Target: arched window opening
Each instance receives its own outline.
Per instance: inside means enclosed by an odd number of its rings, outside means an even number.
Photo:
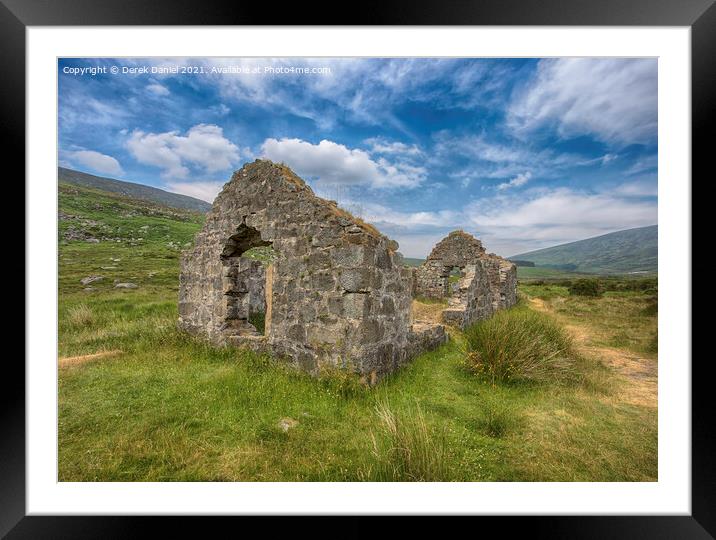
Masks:
[[[235,233],[228,238],[221,254],[222,263],[224,267],[224,294],[226,298],[226,314],[222,330],[228,335],[241,336],[256,336],[268,334],[267,320],[270,316],[270,302],[272,269],[271,265],[276,258],[276,254],[272,247],[272,242],[262,239],[260,231],[242,223]]]

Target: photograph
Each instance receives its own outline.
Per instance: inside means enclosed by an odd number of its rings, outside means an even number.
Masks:
[[[658,482],[658,288],[659,59],[655,57],[58,57],[57,68],[57,482]]]

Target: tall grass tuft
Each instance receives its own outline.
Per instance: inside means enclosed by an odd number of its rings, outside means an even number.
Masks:
[[[95,321],[95,317],[93,311],[85,304],[78,304],[67,309],[67,319],[72,326],[80,328],[91,326]]]
[[[515,405],[511,400],[498,398],[488,398],[484,397],[480,406],[481,413],[476,422],[478,428],[487,435],[494,438],[501,438],[521,426],[522,422],[522,418]]]
[[[443,430],[431,430],[420,407],[417,403],[415,409],[399,415],[386,402],[379,402],[375,410],[380,422],[381,432],[378,437],[371,433],[375,463],[372,467],[369,476],[373,481],[447,481],[449,477],[449,458],[447,441]]]
[[[508,383],[523,380],[538,382],[574,380],[577,376],[576,358],[571,339],[565,331],[549,316],[526,309],[517,309],[497,312],[492,318],[482,321],[466,330],[467,347],[465,353],[465,361],[468,367],[486,378],[494,384],[498,382]]]

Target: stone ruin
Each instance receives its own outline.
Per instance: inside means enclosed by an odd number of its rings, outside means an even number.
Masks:
[[[442,313],[442,318],[445,323],[464,328],[475,322],[489,317],[499,309],[509,308],[516,303],[516,266],[511,262],[494,254],[488,254],[479,240],[467,233],[459,230],[452,232],[436,245],[424,263],[415,271],[415,296],[433,299],[447,299],[449,305]],[[455,276],[455,283],[450,282],[450,276]]]
[[[201,231],[197,234],[194,247],[182,254],[179,295],[179,326],[185,330],[220,345],[234,345],[267,352],[313,374],[336,367],[358,373],[370,385],[422,352],[437,347],[448,339],[443,324],[413,321],[411,305],[414,293],[433,298],[450,298],[450,306],[443,313],[443,321],[463,327],[515,302],[515,265],[494,255],[486,255],[479,240],[457,231],[437,245],[423,267],[417,269],[405,267],[397,243],[330,201],[317,197],[306,183],[285,166],[259,159],[236,172],[215,200]],[[454,295],[449,294],[449,274],[455,266],[463,272]],[[258,249],[271,250],[272,256],[263,261],[245,256]]]
[[[193,248],[182,254],[179,299],[179,323],[181,328],[220,344],[231,344],[268,352],[314,374],[325,368],[346,368],[359,374],[371,385],[382,376],[393,371],[424,350],[436,347],[448,339],[444,327],[436,324],[412,324],[411,317],[413,276],[410,268],[405,267],[396,242],[337,206],[335,202],[321,199],[287,167],[258,159],[236,172],[217,197]],[[271,246],[275,259],[269,265],[241,256],[250,249]],[[263,315],[263,333],[251,322]]]

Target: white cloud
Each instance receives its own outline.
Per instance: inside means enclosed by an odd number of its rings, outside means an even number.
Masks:
[[[118,126],[125,125],[131,114],[126,107],[121,107],[96,99],[89,94],[85,88],[77,87],[75,82],[71,81],[70,85],[61,93],[58,114],[60,129],[71,129],[81,125],[100,126]]]
[[[362,218],[378,225],[384,224],[393,228],[398,227],[411,228],[429,226],[438,226],[442,227],[459,222],[461,213],[453,210],[406,212],[397,211],[376,203],[365,203],[363,206]]]
[[[372,153],[407,156],[418,156],[422,154],[421,150],[415,144],[410,145],[397,141],[388,141],[380,137],[368,138],[364,141],[370,148]]]
[[[607,153],[601,156],[591,159],[585,160],[579,163],[579,165],[584,165],[584,166],[588,165],[599,164],[602,166],[604,166],[620,157],[616,154]]]
[[[95,172],[114,175],[122,175],[124,172],[118,161],[114,157],[90,150],[80,150],[67,153],[68,158],[73,162],[90,169]]]
[[[201,181],[197,182],[167,182],[164,188],[168,191],[181,194],[186,195],[212,203],[223,187],[225,182],[221,181]]]
[[[470,162],[466,167],[450,175],[464,180],[464,184],[478,178],[500,179],[514,177],[529,169],[535,175],[541,178],[547,178],[559,175],[561,170],[588,164],[581,156],[569,153],[556,153],[550,149],[534,150],[523,142],[516,140],[509,144],[488,141],[485,135],[455,135],[445,130],[434,135],[436,143],[428,159],[434,165],[439,166],[445,162],[449,163],[457,156],[465,157]]]
[[[636,200],[618,193],[583,193],[564,188],[550,190],[536,190],[526,196],[499,196],[474,202],[465,209],[466,217],[475,229],[485,232],[490,237],[495,239],[495,243],[510,254],[573,241],[625,229],[650,225],[657,223],[657,205],[655,201]]]
[[[225,116],[231,112],[231,109],[221,102],[220,104],[213,106],[209,107],[210,112],[217,115],[221,117]]]
[[[630,228],[657,224],[657,201],[636,198],[647,194],[647,186],[641,183],[637,186],[628,185],[603,193],[585,193],[566,188],[550,189],[534,189],[515,194],[507,194],[501,191],[491,196],[474,201],[460,208],[413,212],[396,210],[375,202],[341,201],[342,205],[378,227],[380,231],[400,242],[401,250],[406,256],[423,257],[429,253],[435,242],[456,228],[464,229],[481,239],[488,250],[506,256]]]
[[[647,156],[638,159],[627,169],[626,174],[629,175],[634,175],[648,171],[658,168],[658,156],[655,154]]]
[[[200,167],[209,172],[215,172],[227,169],[235,164],[239,158],[239,148],[223,136],[223,129],[217,125],[198,124],[187,131],[186,135],[181,135],[176,131],[161,133],[146,133],[140,130],[133,130],[127,142],[127,147],[135,159],[144,164],[156,166],[164,169],[161,176],[172,178],[186,178],[189,173],[188,164]]]
[[[615,188],[610,191],[611,194],[626,197],[654,197],[658,195],[658,187],[656,181],[653,179],[646,178],[646,179],[625,183]]]
[[[164,86],[156,82],[153,82],[145,87],[148,92],[157,96],[166,96],[170,94],[170,91]]]
[[[384,158],[380,158],[376,161],[372,159],[368,152],[360,149],[350,149],[343,145],[327,140],[314,144],[298,139],[276,139],[270,138],[265,140],[261,148],[262,155],[272,161],[285,163],[300,175],[315,179],[322,184],[365,184],[373,188],[415,187],[424,181],[427,172],[424,168],[401,162],[390,162]]]
[[[529,131],[544,125],[555,125],[562,136],[591,134],[603,141],[618,144],[645,143],[654,142],[657,131],[657,59],[560,58],[540,60],[534,81],[530,82],[509,106],[508,114],[509,124],[518,131]]]
[[[605,165],[610,162],[618,158],[618,155],[608,153],[606,154],[600,158],[602,165]]]
[[[525,185],[530,179],[532,175],[529,171],[528,172],[522,173],[518,175],[514,178],[507,182],[499,184],[497,187],[498,190],[503,190],[515,187],[519,187]]]
[[[404,103],[408,94],[413,101],[429,101],[436,107],[483,107],[503,98],[512,69],[497,62],[489,66],[484,62],[471,62],[460,59],[276,58],[194,58],[178,59],[151,59],[154,65],[162,67],[179,63],[203,66],[207,74],[204,80],[217,88],[222,99],[228,104],[241,102],[310,119],[321,128],[328,128],[348,117],[355,122],[370,125],[389,125],[406,133],[410,131],[394,112],[394,104]],[[296,92],[295,77],[263,71],[265,67],[281,68],[329,68],[327,72],[309,74],[299,79],[300,92]],[[212,72],[213,68],[232,69],[231,73],[220,74]],[[158,79],[175,75],[157,75]]]

